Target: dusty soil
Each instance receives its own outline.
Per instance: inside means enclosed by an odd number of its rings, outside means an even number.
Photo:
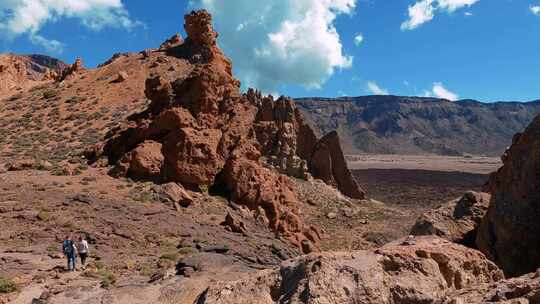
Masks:
[[[391,169],[366,169],[364,170],[353,170],[353,173],[361,185],[368,189],[368,195],[373,198],[384,202],[387,204],[414,210],[432,208],[441,203],[458,197],[468,190],[481,191],[483,186],[487,181],[488,175],[484,174],[461,172],[454,172],[423,170]]]
[[[374,154],[372,155],[348,155],[346,156],[350,169],[395,169],[418,170],[473,173],[488,174],[503,165],[499,157],[469,156],[450,156],[428,155],[382,155]]]

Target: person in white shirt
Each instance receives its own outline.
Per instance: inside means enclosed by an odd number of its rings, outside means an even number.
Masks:
[[[86,259],[88,257],[89,251],[89,247],[88,243],[83,237],[79,237],[79,239],[77,245],[77,250],[80,257],[82,266],[85,267]]]

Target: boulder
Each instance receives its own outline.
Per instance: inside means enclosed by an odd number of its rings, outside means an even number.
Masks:
[[[119,71],[116,78],[115,78],[114,82],[118,83],[123,82],[128,79],[129,76],[128,76],[127,72],[123,71]]]
[[[492,196],[490,205],[480,227],[476,242],[479,249],[500,266],[508,276],[516,276],[535,271],[540,265],[540,194],[540,124],[540,116],[537,116],[522,134],[514,136],[513,143],[506,153],[502,156],[503,166],[490,177],[488,189]]]
[[[427,236],[417,238],[415,245],[403,246],[401,240],[384,246],[376,251],[364,251],[312,254],[283,262],[279,269],[262,271],[243,280],[223,282],[218,282],[210,286],[198,299],[197,303],[244,304],[253,303],[253,299],[257,299],[257,303],[382,303],[396,304],[417,303],[439,303],[450,293],[485,283],[494,283],[504,278],[502,272],[479,252],[437,237]]]
[[[477,231],[482,219],[486,212],[489,205],[490,195],[486,193],[479,193],[471,191],[465,193],[462,197],[444,204],[438,208],[427,212],[421,215],[414,225],[411,230],[411,235],[435,235],[466,246],[474,247],[476,238]]]
[[[497,303],[516,304],[532,304],[539,303],[540,299],[540,272],[537,271],[523,276],[499,281],[494,284],[489,284],[485,283],[469,287],[461,290],[457,290],[450,293],[439,304],[454,304],[458,303],[469,304]]]
[[[151,179],[156,180],[160,178],[161,174],[161,168],[163,167],[164,157],[161,151],[162,147],[161,143],[149,140],[147,140],[133,149],[130,153],[126,154],[126,158],[129,159],[129,175],[139,179]]]
[[[221,225],[226,227],[231,231],[235,233],[240,233],[247,236],[248,232],[246,226],[242,220],[238,217],[230,213],[227,213],[225,219],[221,224]]]
[[[179,205],[183,207],[188,207],[193,201],[193,199],[186,191],[182,186],[173,182],[160,185],[153,186],[153,191],[157,196],[157,198],[163,202],[168,202]]]

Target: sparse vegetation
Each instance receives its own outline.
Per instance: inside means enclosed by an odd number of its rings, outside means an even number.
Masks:
[[[58,94],[59,93],[53,90],[47,90],[43,92],[43,97],[46,99],[51,99],[57,96]]]
[[[106,289],[111,287],[112,286],[116,283],[116,279],[115,275],[111,272],[104,270],[102,270],[98,272],[101,278],[101,287]]]
[[[169,252],[171,253],[166,253],[161,255],[160,258],[160,260],[163,260],[176,262],[178,260],[179,254],[176,252]]]
[[[190,247],[181,247],[180,249],[179,247],[178,253],[182,255],[186,255],[191,254],[196,252],[196,250],[194,248]]]
[[[0,277],[0,294],[3,293],[11,293],[17,291],[17,286],[13,280]]]
[[[53,216],[50,212],[46,211],[40,211],[37,216],[37,219],[43,221],[50,221],[53,217]]]
[[[144,276],[149,277],[153,275],[153,270],[151,266],[146,264],[142,265],[141,265],[139,269],[140,274]]]

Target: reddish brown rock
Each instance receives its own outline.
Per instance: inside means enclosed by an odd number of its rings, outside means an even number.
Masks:
[[[121,163],[128,163],[129,172],[127,174],[145,179],[158,180],[161,178],[161,172],[164,161],[164,157],[162,153],[162,144],[160,143],[148,140],[139,145],[125,156],[121,161]]]
[[[537,116],[523,133],[515,136],[512,145],[502,158],[504,165],[495,173],[491,176],[488,187],[492,197],[488,211],[482,222],[477,239],[477,245],[487,256],[501,266],[507,275],[512,276],[520,275],[534,271],[540,266],[540,206],[540,116]]]
[[[257,122],[255,127],[257,138],[262,147],[262,150],[268,164],[285,174],[306,179],[309,173],[327,183],[336,187],[344,194],[352,198],[363,199],[365,195],[364,191],[358,186],[354,178],[347,167],[339,141],[339,137],[335,131],[330,133],[318,141],[312,129],[305,122],[296,108],[294,102],[290,99],[282,97],[275,101],[270,97],[263,98],[259,92],[250,89],[247,96],[250,101],[258,106]]]
[[[226,227],[231,231],[236,233],[240,233],[247,236],[248,232],[244,223],[240,218],[230,213],[228,213],[225,218],[225,219],[221,224],[221,225]]]
[[[212,185],[216,176],[223,168],[224,162],[221,156],[217,152],[218,147],[222,134],[220,130],[212,129],[197,130],[192,128],[184,128],[170,132],[164,139],[163,147],[167,171],[166,170],[167,179],[191,185]]]
[[[333,131],[322,138],[318,143],[312,155],[310,166],[314,176],[318,177],[328,184],[336,186],[342,193],[352,198],[363,199],[365,195],[364,191],[360,189],[351,173],[348,169],[339,140],[339,136],[337,132]]]
[[[158,199],[163,202],[167,202],[171,203],[176,207],[178,206],[187,207],[193,203],[193,199],[186,191],[182,186],[173,182],[160,185],[156,185],[153,189],[154,193],[156,194]]]
[[[272,230],[284,236],[297,246],[306,250],[313,250],[316,248],[312,244],[317,244],[319,241],[319,236],[313,232],[311,228],[304,225],[298,214],[299,201],[295,193],[293,192],[292,185],[287,178],[261,166],[255,159],[258,159],[259,153],[255,148],[243,147],[243,151],[236,152],[223,171],[223,181],[227,187],[231,192],[232,199],[237,202],[242,203],[252,210],[256,210],[261,206],[269,221],[269,225]]]
[[[118,83],[123,82],[128,79],[129,75],[124,71],[119,71],[114,82]]]
[[[407,246],[396,241],[373,252],[362,251],[335,253],[327,253],[308,255],[284,262],[279,269],[271,271],[266,270],[250,276],[246,279],[230,282],[219,282],[212,285],[199,298],[197,303],[244,304],[253,303],[253,299],[257,299],[257,303],[382,303],[394,304],[415,303],[440,303],[446,299],[448,294],[476,286],[483,283],[492,284],[503,278],[502,272],[479,252],[435,237],[419,237],[415,245]]]
[[[320,236],[318,232],[304,224],[300,216],[300,202],[287,177],[278,173],[305,178],[309,175],[308,163],[316,143],[314,133],[302,120],[291,99],[281,98],[276,101],[271,97],[262,97],[260,93],[251,89],[245,96],[240,93],[240,82],[233,77],[231,62],[216,45],[217,34],[211,28],[211,16],[204,10],[185,15],[186,39],[182,42],[175,40],[166,43],[166,47],[160,52],[183,59],[191,64],[188,75],[161,71],[146,80],[145,91],[147,97],[151,102],[147,111],[131,116],[129,127],[113,135],[103,148],[103,154],[115,168],[111,173],[118,175],[129,175],[135,178],[148,178],[161,165],[160,175],[163,182],[174,181],[196,190],[200,186],[219,188],[229,194],[236,203],[245,205],[258,216],[265,216],[264,222],[277,234],[286,238],[306,252],[317,250]],[[155,156],[152,161],[139,157],[145,161],[134,162],[135,151],[140,143],[151,141],[161,145],[162,165]],[[344,181],[346,167],[334,165],[336,176],[332,175],[332,181],[347,193],[355,194]],[[168,57],[149,54],[148,60],[154,59],[156,64],[168,64]],[[341,153],[341,150],[333,150],[329,153]],[[269,164],[277,170],[266,168]],[[332,161],[343,160],[342,156]],[[157,166],[148,166],[152,162]]]
[[[462,244],[466,246],[474,247],[477,233],[480,223],[488,208],[490,199],[490,195],[486,193],[479,193],[471,191],[465,193],[462,197],[444,204],[438,208],[424,213],[416,222],[411,231],[411,235],[436,235],[454,242]]]
[[[519,277],[500,281],[494,284],[480,284],[463,289],[454,291],[448,294],[445,299],[437,303],[444,304],[480,304],[489,303],[512,304],[532,304],[539,303],[540,297],[540,273],[539,271]]]

